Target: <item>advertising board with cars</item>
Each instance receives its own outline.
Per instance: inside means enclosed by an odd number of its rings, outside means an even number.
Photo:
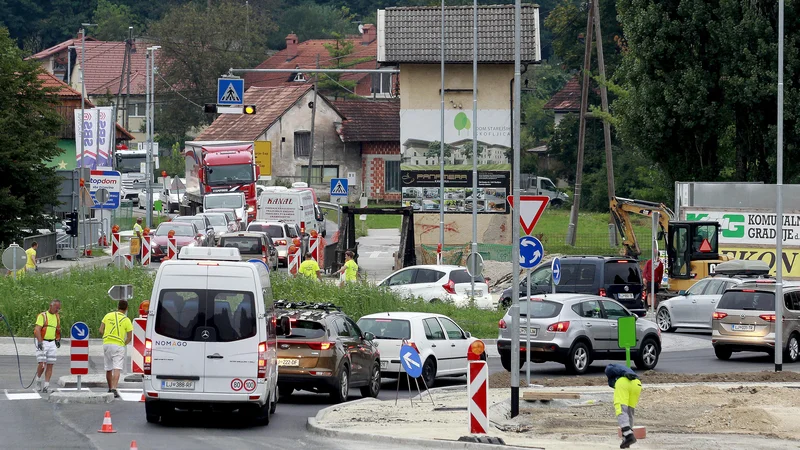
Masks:
[[[401,170],[401,189],[403,206],[412,206],[416,212],[438,212],[442,202],[447,213],[472,213],[472,172],[468,170],[450,170],[445,172],[444,195],[440,195],[440,174],[438,170]],[[506,214],[510,212],[506,199],[510,188],[510,173],[506,171],[478,171],[477,208],[478,213]]]

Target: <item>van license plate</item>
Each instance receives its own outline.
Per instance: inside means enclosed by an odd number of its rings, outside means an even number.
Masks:
[[[732,331],[754,331],[756,326],[752,325],[745,325],[736,324],[732,325]]]
[[[187,390],[195,390],[195,385],[194,381],[184,380],[162,380],[162,389]]]
[[[634,294],[632,293],[622,293],[618,294],[618,296],[619,299],[632,299],[634,298]]]
[[[278,361],[278,366],[289,367],[299,367],[299,359],[295,359],[279,358]]]
[[[388,361],[380,361],[381,369],[386,369],[388,366]]]

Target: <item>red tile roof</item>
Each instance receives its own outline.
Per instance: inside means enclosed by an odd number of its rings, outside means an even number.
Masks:
[[[565,86],[552,97],[543,107],[543,109],[550,109],[558,111],[573,112],[580,112],[581,96],[581,85],[577,75],[576,75],[568,81]]]
[[[340,100],[331,103],[346,117],[339,132],[345,142],[370,142],[387,141],[400,142],[400,102],[396,100],[387,101],[369,100]]]
[[[43,59],[66,50],[68,50],[68,47],[73,45],[77,46],[81,46],[81,41],[80,37],[75,38],[67,40],[49,48],[39,52],[25,59],[38,60]],[[94,38],[87,36],[85,40],[87,43],[90,42],[97,41]]]
[[[297,51],[297,56],[287,60],[289,53],[288,48],[278,52],[255,68],[262,69],[293,69],[297,67],[304,68],[316,68],[316,59],[318,54],[321,68],[335,68],[336,61],[332,59],[324,44],[333,44],[336,40],[307,40],[296,45]],[[366,69],[377,69],[377,39],[372,40],[368,45],[362,45],[362,36],[347,38],[354,44],[353,53],[342,59],[343,63],[370,57],[370,60],[356,65],[351,68]],[[254,86],[263,87],[267,86],[296,85],[301,83],[292,81],[295,75],[287,73],[249,73],[244,76],[246,86]],[[359,73],[357,74],[343,74],[339,80],[353,80],[357,82],[371,74]],[[313,80],[313,74],[305,74],[305,80]]]
[[[251,87],[246,90],[244,97],[245,104],[256,104],[256,115],[221,115],[194,140],[203,141],[226,140],[255,140],[261,135],[290,108],[298,102],[313,87],[307,83],[299,86],[275,87]]]
[[[122,73],[125,51],[125,42],[96,41],[92,42],[86,41],[85,76],[86,91],[88,95],[102,95],[109,93],[116,95],[119,87],[120,77]],[[146,46],[140,43],[136,52],[131,52],[131,94],[138,95],[145,95],[146,53]],[[80,65],[82,59],[80,46],[77,48],[77,65]],[[123,92],[127,86],[123,85]]]

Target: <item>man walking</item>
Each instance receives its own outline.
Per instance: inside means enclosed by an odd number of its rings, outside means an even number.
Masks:
[[[56,359],[57,350],[60,346],[61,333],[59,312],[61,308],[61,302],[57,299],[53,299],[50,303],[48,310],[43,312],[38,315],[35,323],[34,332],[37,361],[38,365],[36,375],[36,389],[41,392],[45,393],[49,393],[49,384]],[[44,383],[42,383],[42,376],[44,373]]]
[[[26,250],[26,257],[27,259],[25,268],[27,272],[38,271],[38,266],[36,262],[36,258],[38,246],[38,242],[34,241],[29,249]]]
[[[302,275],[311,279],[316,279],[321,280],[321,272],[320,268],[318,264],[313,258],[312,253],[305,253],[305,259],[300,265],[296,276]]]
[[[614,409],[623,438],[620,448],[628,448],[633,444],[637,442],[633,432],[635,407],[637,407],[642,388],[641,381],[634,371],[625,365],[617,364],[611,364],[606,367],[605,372],[607,376],[609,386],[614,388]]]
[[[104,365],[106,373],[106,377],[109,389],[108,392],[113,393],[115,398],[121,398],[117,390],[120,374],[124,364],[126,346],[131,342],[133,329],[131,321],[127,316],[128,303],[125,299],[118,302],[118,309],[105,315],[103,319],[99,330],[103,337]]]
[[[354,252],[350,250],[345,252],[345,262],[343,266],[339,271],[339,275],[343,275],[343,279],[341,283],[340,282],[340,287],[349,282],[356,282],[359,268],[357,264],[354,260]]]
[[[131,254],[135,258],[136,262],[141,263],[141,253],[143,241],[143,231],[142,224],[144,218],[140,217],[136,219],[136,223],[133,228],[133,232],[134,236],[131,240],[130,249]]]

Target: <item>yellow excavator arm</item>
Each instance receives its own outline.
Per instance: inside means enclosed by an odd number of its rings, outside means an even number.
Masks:
[[[663,233],[667,233],[669,229],[669,222],[674,218],[674,214],[664,203],[660,203],[617,197],[613,197],[610,202],[610,210],[622,239],[622,243],[625,248],[626,256],[638,259],[641,252],[633,227],[630,217],[631,213],[644,216],[651,217],[654,212],[659,212],[658,219],[660,228]]]

